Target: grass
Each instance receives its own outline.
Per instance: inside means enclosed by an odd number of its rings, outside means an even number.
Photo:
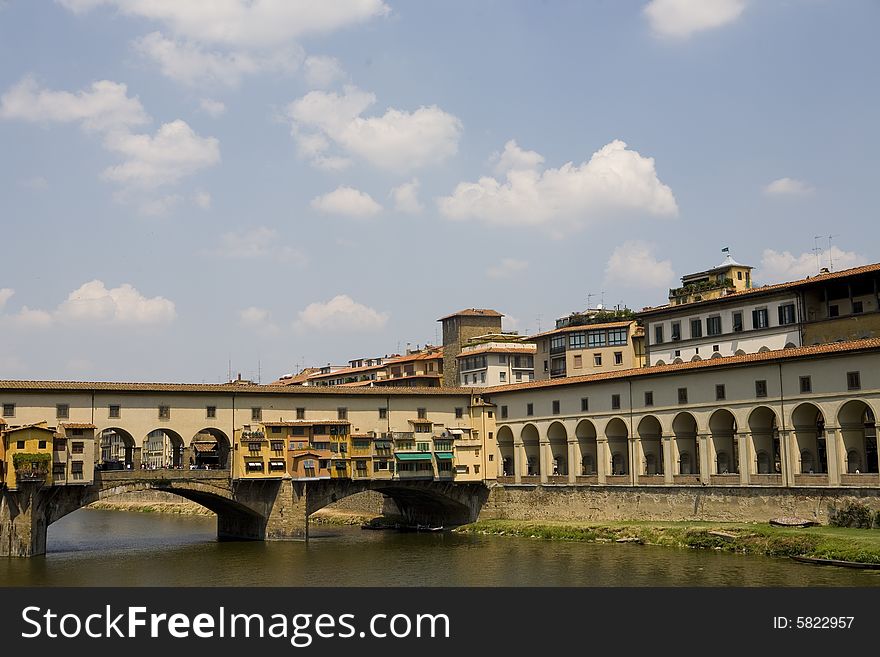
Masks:
[[[680,548],[711,549],[746,554],[782,557],[802,556],[874,563],[880,563],[880,530],[831,527],[787,528],[755,523],[670,522],[613,522],[597,523],[566,521],[548,521],[486,520],[461,527],[455,530],[464,533],[517,536],[543,539],[605,543],[621,540],[646,544]]]

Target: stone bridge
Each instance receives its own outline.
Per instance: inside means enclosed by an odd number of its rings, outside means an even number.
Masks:
[[[94,484],[87,486],[65,486],[45,487],[37,483],[22,484],[17,491],[3,490],[0,494],[0,556],[32,556],[46,553],[47,526],[68,514],[91,503],[123,493],[147,490],[168,492],[197,503],[216,513],[218,538],[224,540],[308,539],[308,516],[327,505],[351,495],[369,490],[380,492],[392,498],[404,519],[413,524],[456,525],[475,521],[488,496],[488,487],[478,483],[459,484],[433,481],[313,480],[269,479],[255,480],[232,479],[227,470],[152,470],[96,472]]]

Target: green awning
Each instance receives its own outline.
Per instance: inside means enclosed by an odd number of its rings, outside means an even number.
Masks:
[[[412,453],[396,453],[395,456],[398,460],[405,461],[429,461],[432,459],[432,455],[429,453],[423,453],[416,452]]]
[[[435,452],[435,455],[438,460],[452,460],[453,458],[453,453],[451,452]]]

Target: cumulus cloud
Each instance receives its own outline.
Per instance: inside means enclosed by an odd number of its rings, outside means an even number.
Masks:
[[[260,307],[251,306],[240,311],[239,316],[241,325],[256,332],[263,337],[270,337],[280,333],[280,329],[271,319],[271,315],[269,311]]]
[[[133,45],[136,51],[155,62],[165,76],[185,85],[201,85],[217,83],[231,87],[238,86],[244,76],[259,73],[287,74],[296,71],[301,65],[304,55],[302,49],[296,46],[290,46],[268,52],[231,51],[225,52],[206,49],[195,43],[171,39],[158,32],[153,32],[134,41]]]
[[[211,136],[206,138],[198,136],[187,123],[180,119],[162,125],[154,135],[122,133],[109,135],[105,143],[108,149],[124,156],[125,161],[121,164],[107,168],[101,175],[106,179],[132,187],[151,188],[174,183],[220,161],[219,141]]]
[[[0,119],[15,120],[37,123],[79,123],[86,131],[105,132],[128,128],[148,123],[150,119],[137,97],[127,97],[127,85],[106,80],[94,82],[89,89],[74,93],[41,88],[33,77],[27,76],[12,87],[0,97]]]
[[[53,321],[53,316],[49,312],[37,309],[32,309],[24,305],[17,313],[11,316],[12,323],[21,328],[32,329],[39,329],[46,328],[52,325]]]
[[[263,259],[296,264],[300,266],[307,264],[307,255],[300,250],[293,247],[283,245],[277,230],[266,227],[258,227],[253,229],[237,232],[225,232],[220,237],[220,245],[216,248],[205,252],[206,256],[240,260]]]
[[[660,288],[667,287],[675,282],[676,277],[670,260],[658,260],[655,254],[655,246],[645,241],[628,241],[614,249],[606,265],[605,274],[607,282],[627,287],[637,288],[650,287]]]
[[[382,206],[373,199],[369,194],[347,186],[341,186],[333,191],[313,199],[310,203],[312,208],[326,214],[333,214],[346,216],[354,218],[368,218],[374,216],[382,210]]]
[[[10,288],[0,288],[0,311],[2,311],[8,301],[14,294],[14,289]]]
[[[298,313],[298,318],[293,325],[299,330],[343,331],[347,332],[379,330],[385,326],[389,318],[388,313],[378,311],[365,305],[356,302],[347,295],[337,295],[328,301],[311,303]]]
[[[538,169],[539,156],[521,150],[514,144],[506,152],[514,154],[506,161],[526,168],[508,169],[504,181],[488,176],[474,182],[459,183],[450,196],[438,198],[438,208],[443,215],[452,220],[477,220],[500,225],[548,225],[556,232],[574,229],[605,218],[610,214],[624,212],[658,216],[676,216],[678,209],[672,190],[658,179],[653,158],[643,156],[617,139],[594,153],[588,161],[576,166],[570,162],[558,168]]]
[[[226,113],[226,106],[224,102],[208,98],[204,98],[200,100],[199,105],[202,111],[214,118],[217,118]]]
[[[505,279],[510,278],[516,274],[525,270],[528,266],[528,262],[513,258],[503,258],[498,264],[491,266],[487,269],[487,274],[490,278],[497,279]]]
[[[399,212],[411,214],[417,214],[423,211],[423,206],[420,202],[418,196],[418,192],[420,184],[416,178],[408,182],[396,187],[391,190],[391,196],[394,202],[395,210]]]
[[[175,303],[160,296],[148,298],[128,283],[115,288],[108,289],[102,281],[96,279],[86,283],[70,293],[67,298],[57,309],[56,316],[61,320],[73,323],[102,324],[151,325],[163,325],[172,322],[176,316]]]
[[[491,159],[496,162],[494,169],[496,174],[503,175],[512,170],[533,170],[539,168],[544,162],[544,157],[534,151],[527,151],[520,148],[515,140],[509,140],[505,145],[504,150],[499,153],[495,153]]]
[[[332,143],[346,155],[358,157],[379,168],[399,172],[409,171],[437,163],[456,153],[462,125],[459,119],[435,106],[423,106],[412,112],[390,108],[381,116],[364,118],[362,114],[377,101],[375,95],[347,84],[342,94],[313,90],[287,107],[292,134],[298,142],[300,153],[320,166],[322,157],[335,157],[326,153]]]
[[[318,56],[310,56],[305,59],[303,70],[306,81],[311,87],[320,88],[325,88],[345,79],[346,75],[339,60],[333,57],[316,55]]]
[[[772,196],[802,196],[811,194],[815,191],[813,187],[804,181],[787,177],[774,180],[764,187],[764,194]]]
[[[777,251],[769,248],[763,251],[761,263],[758,269],[762,282],[767,283],[776,283],[796,280],[816,275],[820,267],[828,267],[838,271],[867,264],[869,260],[863,255],[833,246],[829,249],[820,254],[818,260],[815,252],[806,252],[799,255],[794,255],[788,251]]]
[[[644,7],[643,12],[656,36],[675,39],[684,39],[698,32],[718,28],[733,22],[741,15],[747,4],[746,0],[652,0]]]

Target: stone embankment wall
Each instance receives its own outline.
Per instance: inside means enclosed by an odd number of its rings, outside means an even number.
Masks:
[[[506,519],[552,521],[612,521],[629,520],[686,521],[764,522],[782,516],[795,516],[827,525],[830,510],[841,508],[851,501],[865,505],[875,512],[880,511],[880,490],[868,489],[776,488],[686,487],[681,488],[608,486],[604,487],[494,485],[491,489],[489,497],[480,514],[480,519]]]

